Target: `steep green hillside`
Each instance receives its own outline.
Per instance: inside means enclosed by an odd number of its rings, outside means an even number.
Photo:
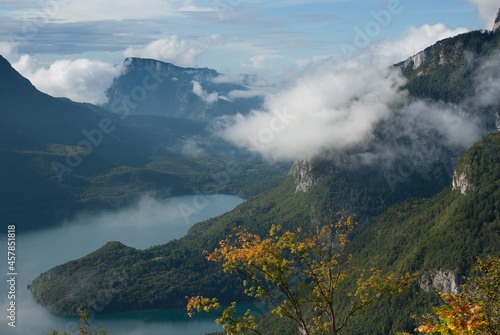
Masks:
[[[478,85],[481,81],[480,72],[487,62],[491,61],[497,54],[500,47],[500,30],[495,33],[488,31],[473,31],[444,40],[429,48],[429,57],[418,67],[414,69],[414,62],[410,60],[396,65],[402,68],[403,72],[409,81],[406,87],[412,96],[440,100],[447,102],[458,103],[475,96]]]
[[[309,213],[324,205],[317,201],[318,193],[327,193],[332,180],[325,180],[306,193],[296,193],[294,180],[290,177],[286,183],[243,204],[224,216],[195,225],[185,238],[142,251],[129,248],[114,242],[83,258],[54,268],[35,279],[31,287],[36,296],[52,311],[58,313],[75,313],[77,307],[87,306],[103,313],[126,310],[182,307],[185,303],[184,296],[196,294],[220,297],[222,301],[244,299],[237,278],[228,277],[222,273],[219,265],[207,262],[201,253],[203,249],[212,250],[220,239],[229,234],[234,226],[243,225],[254,231],[264,233],[272,223],[280,223],[291,228],[309,220]],[[500,132],[491,135],[470,149],[457,165],[457,176],[465,173],[470,189],[466,195],[462,194],[458,184],[455,189],[449,187],[430,199],[413,199],[392,207],[378,218],[375,223],[353,240],[351,250],[358,265],[365,268],[378,267],[387,272],[419,271],[423,278],[409,293],[386,300],[363,316],[355,318],[348,334],[393,334],[397,331],[413,329],[411,315],[424,312],[430,304],[437,303],[432,281],[437,285],[439,274],[452,279],[441,288],[451,287],[451,283],[460,284],[460,278],[470,270],[477,256],[488,254],[500,255]],[[274,329],[276,320],[265,317],[264,329]],[[295,334],[294,328],[280,321],[284,334]],[[96,303],[96,297],[110,292],[109,301]],[[112,290],[108,289],[111,282],[115,283]],[[422,287],[427,287],[428,292],[422,291]],[[84,280],[91,275],[92,281]]]
[[[429,286],[429,279],[438,286],[440,276],[449,279],[448,283],[441,278],[443,288],[451,288],[453,284],[460,285],[463,276],[469,273],[476,261],[476,256],[500,255],[500,133],[496,132],[472,147],[457,164],[454,187],[449,187],[430,199],[413,199],[392,207],[377,219],[376,223],[352,242],[352,250],[354,257],[365,267],[377,267],[389,272],[418,271],[422,276],[419,283],[410,293],[389,300],[384,304],[358,320],[349,334],[395,334],[406,326],[408,331],[412,331],[411,315],[421,313],[429,308],[425,305],[435,299],[434,294],[422,292],[422,287]],[[459,186],[464,184],[466,179],[470,188],[464,195]],[[460,174],[466,177],[457,184]],[[437,287],[429,287],[431,293]]]
[[[457,164],[454,186],[447,187],[440,193],[429,199],[418,198],[408,200],[392,207],[377,218],[376,222],[354,239],[349,249],[357,266],[367,269],[374,267],[381,269],[386,273],[419,272],[420,278],[410,291],[400,295],[384,299],[381,303],[354,319],[345,333],[351,335],[382,334],[395,334],[402,331],[413,331],[416,325],[411,316],[427,313],[431,306],[442,303],[435,294],[436,290],[452,290],[461,285],[463,276],[468,275],[475,263],[477,256],[500,255],[500,131],[487,137],[472,147]],[[267,315],[259,321],[261,329],[265,334],[274,334],[275,329],[280,329],[280,334],[297,335],[296,324],[272,315]],[[352,290],[354,285],[350,284],[345,290]],[[340,314],[343,308],[341,303],[338,307]],[[460,186],[467,185],[468,191]]]
[[[217,264],[207,263],[202,250],[212,250],[218,246],[218,242],[232,232],[233,227],[242,226],[251,231],[261,234],[267,233],[271,224],[281,224],[284,228],[291,229],[308,223],[313,219],[322,220],[329,208],[343,209],[356,214],[363,227],[367,226],[391,205],[409,197],[435,194],[437,182],[424,180],[415,175],[413,181],[402,185],[396,191],[392,191],[385,178],[378,169],[361,168],[354,170],[337,170],[324,177],[306,192],[296,191],[296,181],[298,170],[279,186],[256,196],[225,215],[193,226],[185,238],[142,251],[140,261],[129,262],[122,258],[108,257],[105,249],[99,251],[100,256],[98,261],[106,263],[106,271],[97,272],[92,269],[97,259],[91,255],[50,270],[35,279],[31,287],[37,298],[54,313],[76,313],[78,308],[92,300],[96,293],[106,289],[104,283],[124,274],[133,278],[120,290],[113,293],[113,302],[104,306],[98,312],[108,313],[125,310],[179,308],[185,305],[185,296],[202,294],[206,296],[219,296],[223,302],[245,299],[238,281],[225,275]],[[90,272],[95,280],[83,291],[73,284]],[[321,163],[313,167],[312,171],[319,174],[323,172]]]

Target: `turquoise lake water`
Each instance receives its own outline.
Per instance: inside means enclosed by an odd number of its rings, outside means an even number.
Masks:
[[[16,328],[8,327],[7,309],[10,301],[7,296],[9,291],[8,280],[7,257],[0,264],[0,270],[4,279],[0,283],[0,333],[7,335],[13,334],[24,335],[44,335],[54,328],[69,331],[76,335],[78,317],[54,316],[38,303],[27,287],[35,277],[55,266],[84,256],[111,241],[119,241],[129,246],[142,249],[155,245],[163,244],[171,240],[184,236],[193,224],[226,213],[245,201],[241,197],[229,195],[195,195],[169,198],[158,200],[145,196],[135,205],[124,209],[83,214],[76,220],[56,227],[16,235]],[[93,329],[102,323],[113,335],[198,335],[223,329],[214,323],[214,318],[207,315],[201,315],[192,319],[188,318],[184,309],[175,311],[156,311],[125,313],[98,316],[90,322]],[[7,255],[7,241],[0,241],[0,254]]]

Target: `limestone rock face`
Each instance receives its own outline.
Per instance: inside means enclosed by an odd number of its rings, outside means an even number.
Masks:
[[[312,168],[311,162],[303,159],[297,159],[294,164],[292,173],[295,179],[296,187],[296,192],[306,192],[313,186],[325,178],[320,175],[316,175],[311,172]]]
[[[403,71],[408,69],[411,67],[412,70],[418,69],[434,52],[442,43],[442,41],[438,41],[435,45],[429,47],[413,56],[410,57],[406,60],[396,65],[397,66],[403,70]]]
[[[459,278],[456,273],[450,270],[434,270],[427,273],[423,274],[419,281],[419,285],[421,289],[427,292],[437,290],[437,291],[455,294],[459,293]]]
[[[471,184],[468,180],[466,176],[467,171],[469,170],[470,166],[466,165],[462,172],[460,173],[456,171],[455,172],[453,178],[452,187],[453,185],[453,190],[459,190],[463,195],[467,195],[470,191],[474,191],[475,189],[474,185]]]
[[[493,32],[494,32],[500,28],[500,8],[498,12],[497,13],[497,14],[494,24],[493,28]]]

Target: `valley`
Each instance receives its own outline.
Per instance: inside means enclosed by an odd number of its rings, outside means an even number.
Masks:
[[[16,287],[29,286],[20,296],[26,304],[22,316],[35,321],[23,326],[33,332],[40,320],[45,334],[53,324],[60,329],[83,308],[124,335],[128,332],[120,323],[138,327],[140,333],[220,331],[206,315],[201,317],[201,327],[169,328],[157,320],[184,309],[190,296],[217,297],[222,306],[237,302],[252,307],[261,300],[248,298],[239,276],[231,275],[206,257],[237,229],[265,237],[274,224],[286,231],[309,228],[319,230],[332,211],[353,215],[358,224],[347,251],[362,269],[378,268],[385,274],[419,273],[410,290],[382,299],[376,308],[354,318],[345,329],[347,335],[412,333],[417,325],[410,315],[421,314],[440,303],[435,290],[453,293],[472,271],[478,256],[500,256],[500,88],[499,81],[500,31],[476,30],[444,39],[407,59],[384,68],[365,61],[362,55],[351,64],[310,70],[324,81],[312,81],[309,72],[279,91],[255,75],[226,76],[208,68],[183,67],[151,58],[127,57],[106,93],[108,102],[96,105],[43,94],[0,56],[0,160],[0,241],[3,247],[8,226],[15,225],[19,244],[24,250],[23,280]],[[256,320],[263,334],[297,334],[296,325],[268,312]],[[296,90],[322,84],[320,91],[297,97]],[[349,276],[339,293],[353,291],[357,279]],[[340,315],[346,314],[349,301],[337,301],[334,307]],[[289,116],[278,128],[279,112]],[[361,77],[351,82],[354,73]]]

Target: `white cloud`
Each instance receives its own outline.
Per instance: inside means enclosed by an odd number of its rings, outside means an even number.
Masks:
[[[281,59],[284,57],[280,55],[261,55],[259,56],[255,56],[250,58],[251,66],[250,64],[251,67],[260,69],[264,67],[266,63],[271,62],[275,60]]]
[[[492,29],[495,18],[497,13],[500,6],[500,2],[497,0],[466,0],[476,7],[478,9],[478,13],[480,17],[485,23],[487,29]]]
[[[83,59],[71,60],[59,60],[54,62],[47,68],[37,68],[37,60],[27,55],[23,55],[13,66],[17,71],[30,80],[37,89],[50,95],[58,97],[66,97],[78,102],[85,102],[97,104],[101,104],[107,101],[105,90],[109,88],[114,78],[118,76],[121,72],[121,68],[96,60]]]
[[[425,134],[439,133],[444,142],[459,147],[466,147],[479,138],[479,130],[473,122],[459,117],[458,112],[441,105],[418,102],[410,102],[405,91],[400,88],[407,82],[400,72],[390,66],[416,53],[440,39],[455,35],[466,30],[451,30],[442,25],[436,25],[410,29],[402,40],[391,43],[387,41],[369,48],[360,57],[337,64],[326,60],[311,64],[298,73],[288,86],[276,92],[271,92],[266,95],[262,110],[256,110],[245,116],[241,115],[227,118],[220,123],[219,135],[236,145],[256,152],[271,160],[309,159],[326,152],[356,148],[360,157],[370,157],[367,161],[383,163],[384,158],[397,157],[399,148],[386,149],[384,145],[374,151],[369,151],[379,146],[374,131],[383,124],[387,132],[394,138],[401,136],[408,136],[408,125],[416,124]],[[440,122],[441,119],[450,120],[454,122]],[[415,130],[413,134],[421,134],[420,130]],[[392,126],[393,122],[397,122],[397,126]]]
[[[333,148],[342,149],[358,143],[369,137],[376,123],[390,115],[390,106],[402,99],[404,94],[393,88],[401,86],[404,82],[403,77],[397,72],[374,67],[348,64],[328,68],[322,67],[297,78],[291,86],[266,98],[265,109],[260,111],[254,111],[247,116],[239,115],[228,122],[229,126],[220,132],[222,137],[240,146],[258,152],[268,159],[279,159],[311,158],[326,150]]]
[[[437,42],[437,41],[458,35],[469,31],[465,28],[457,28],[453,30],[439,23],[434,25],[430,25],[426,24],[418,28],[411,26],[405,34],[403,38],[394,42],[386,41],[372,46],[369,54],[374,55],[379,58],[389,62],[394,63],[405,60],[409,57],[414,55]]]
[[[475,80],[476,85],[475,96],[475,100],[473,103],[482,107],[494,106],[500,104],[500,52],[495,52],[483,63],[479,71],[477,72]]]
[[[150,58],[171,63],[178,66],[189,67],[197,67],[196,61],[206,50],[218,43],[219,39],[219,35],[213,35],[195,40],[188,40],[179,38],[176,34],[171,36],[156,40],[141,48],[127,48],[123,54],[126,57],[133,57]]]
[[[263,77],[256,75],[221,75],[211,78],[210,81],[217,84],[231,84],[240,85],[246,88],[233,90],[227,93],[227,98],[232,101],[236,99],[243,98],[251,98],[260,96],[264,96],[270,92],[273,88],[268,81],[266,81]]]
[[[201,84],[197,81],[192,80],[192,83],[193,87],[192,92],[199,97],[208,104],[210,105],[215,103],[216,102],[220,99],[224,100],[229,101],[229,99],[225,97],[220,95],[216,92],[209,93],[202,88]]]

